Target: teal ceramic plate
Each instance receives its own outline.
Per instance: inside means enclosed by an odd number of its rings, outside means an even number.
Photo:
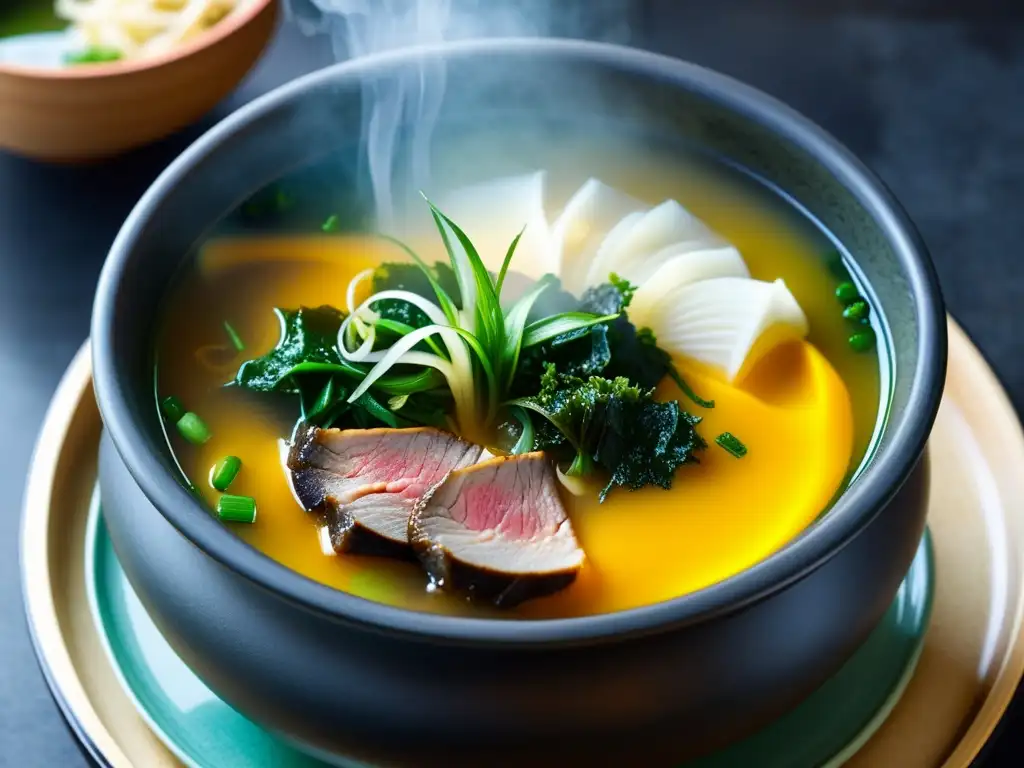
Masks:
[[[86,579],[93,616],[109,657],[123,687],[153,731],[184,764],[204,768],[318,768],[325,764],[304,756],[249,721],[215,696],[181,661],[159,633],[128,582],[113,551],[95,500],[88,525]],[[920,653],[932,606],[934,573],[930,539],[926,534],[906,579],[883,621],[849,663],[796,710],[745,741],[686,767],[693,768],[814,768],[838,766],[856,752],[887,717],[908,684]]]

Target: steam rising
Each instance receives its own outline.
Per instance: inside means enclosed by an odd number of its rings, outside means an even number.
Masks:
[[[618,42],[628,41],[628,0],[405,0],[287,0],[289,13],[306,35],[329,35],[336,60],[340,61],[406,47],[485,37],[540,36],[578,37]],[[365,150],[363,160],[371,184],[378,226],[389,233],[399,230],[397,214],[417,191],[431,189],[430,166],[431,140],[448,84],[445,63],[440,59],[423,59],[391,80],[378,78],[364,83],[361,147]]]

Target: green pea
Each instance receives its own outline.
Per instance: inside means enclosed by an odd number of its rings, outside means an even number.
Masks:
[[[862,299],[856,286],[851,281],[844,281],[838,285],[835,291],[836,298],[845,306],[853,303]]]
[[[874,347],[876,339],[874,331],[869,326],[851,335],[848,340],[850,347],[856,352],[865,352],[869,351]]]
[[[870,313],[870,306],[865,300],[858,300],[848,305],[843,311],[843,317],[849,320],[856,321],[866,320]]]

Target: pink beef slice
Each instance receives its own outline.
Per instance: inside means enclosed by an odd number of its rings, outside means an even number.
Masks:
[[[446,480],[418,502],[409,523],[409,541],[436,586],[502,607],[513,607],[524,600],[557,592],[573,582],[585,559],[558,494],[551,464],[540,451],[517,456],[499,457],[453,471]]]
[[[464,441],[453,434],[430,428],[392,429],[322,429],[306,426],[296,435],[287,462],[295,495],[306,509],[322,514],[333,548],[339,553],[367,554],[411,557],[407,535],[409,517],[415,502],[453,470],[470,465],[478,460],[483,448]]]

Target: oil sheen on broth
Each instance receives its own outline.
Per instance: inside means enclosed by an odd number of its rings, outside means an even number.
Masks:
[[[680,468],[671,489],[616,490],[601,504],[595,494],[562,496],[587,560],[575,583],[564,591],[494,615],[533,618],[577,616],[621,610],[662,601],[709,586],[755,564],[785,544],[825,510],[865,456],[878,420],[881,384],[878,352],[856,353],[846,343],[851,331],[835,299],[836,276],[822,256],[833,249],[827,237],[780,199],[745,177],[701,164],[671,165],[662,158],[629,156],[629,162],[601,161],[601,178],[647,201],[674,198],[739,248],[755,279],[783,278],[810,321],[809,340],[777,347],[735,388],[684,359],[676,362],[694,390],[717,405],[705,410],[685,399],[673,382],[663,381],[657,393],[703,418],[699,429],[709,443],[697,465]],[[276,560],[314,580],[366,598],[406,608],[450,614],[487,614],[490,610],[426,588],[424,574],[416,565],[380,558],[323,555],[313,520],[298,507],[281,468],[279,440],[288,436],[295,420],[294,396],[258,396],[221,385],[232,378],[241,360],[273,348],[280,328],[271,308],[344,304],[345,287],[356,273],[395,256],[393,248],[360,236],[316,235],[215,239],[180,279],[167,306],[158,346],[158,392],[176,394],[207,422],[213,437],[202,446],[189,445],[170,429],[170,441],[184,472],[214,506],[217,494],[207,480],[211,467],[222,455],[237,454],[245,464],[230,490],[259,500],[257,524],[232,526],[241,537]],[[739,436],[750,451],[739,461],[712,442],[723,430]],[[239,357],[224,353],[224,320],[229,320],[248,347]],[[553,162],[551,176],[578,184],[580,177]]]

